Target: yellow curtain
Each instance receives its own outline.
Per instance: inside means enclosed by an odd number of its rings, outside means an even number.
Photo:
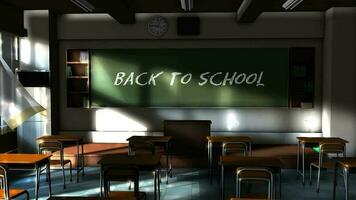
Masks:
[[[22,85],[17,79],[15,75],[2,57],[0,55],[0,88],[2,93],[0,96],[0,113],[2,120],[4,120],[10,129],[14,129],[20,125],[29,118],[37,113],[41,112],[46,110],[40,104],[36,102]]]

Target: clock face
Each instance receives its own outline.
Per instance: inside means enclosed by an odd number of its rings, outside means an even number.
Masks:
[[[160,16],[157,16],[153,18],[149,21],[147,28],[148,28],[148,32],[152,35],[158,37],[164,35],[168,30],[168,23],[166,19]]]

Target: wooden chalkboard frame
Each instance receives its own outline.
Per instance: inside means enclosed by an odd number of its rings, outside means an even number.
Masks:
[[[163,105],[165,106],[155,105],[119,105],[121,106],[113,105],[106,105],[103,107],[109,107],[107,106],[114,107],[139,107],[166,108],[176,107],[185,108],[198,108],[196,107],[203,108],[205,107],[210,108],[219,108],[238,107],[289,107],[289,105],[288,105],[290,101],[289,98],[289,77],[287,78],[288,83],[286,94],[286,101],[284,106],[277,106],[273,105],[269,106],[270,105],[258,106],[245,106],[247,105],[241,106],[232,105],[226,106],[219,105],[215,106],[210,105],[208,106],[205,105],[201,106],[195,106],[197,105],[191,106],[187,105],[181,106],[172,105],[174,106],[169,106]],[[287,52],[287,56],[289,56],[289,49],[287,48],[259,48],[259,50],[263,50],[267,51],[271,49],[283,49]],[[93,76],[92,74],[90,82],[91,88],[93,88],[92,85],[93,80]],[[91,96],[91,101],[93,102],[95,101],[92,97],[94,96]],[[91,107],[99,107],[95,105],[94,105]],[[91,50],[91,54],[94,51],[96,50]],[[93,74],[93,70],[91,67],[91,71]],[[288,69],[289,71],[289,66],[286,66]],[[196,50],[201,50],[199,49],[193,49]],[[289,65],[289,62],[286,64]],[[103,50],[107,50],[109,49],[105,49]],[[110,49],[111,51],[114,49]],[[144,49],[142,50],[146,50],[148,49]],[[91,57],[93,57],[92,54]],[[94,65],[92,64],[91,64],[92,66]],[[94,93],[93,91],[92,94]]]

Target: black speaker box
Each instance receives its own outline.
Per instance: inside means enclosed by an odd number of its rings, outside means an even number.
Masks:
[[[21,71],[17,72],[19,80],[24,87],[49,87],[49,72],[45,72],[29,71]]]
[[[200,18],[198,17],[178,17],[177,20],[177,34],[181,36],[188,35],[194,35],[196,36],[200,34]]]

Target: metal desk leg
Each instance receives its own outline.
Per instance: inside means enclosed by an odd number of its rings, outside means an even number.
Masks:
[[[85,159],[84,154],[84,144],[82,143],[84,143],[82,140],[81,145],[81,156],[82,170],[82,176],[86,175],[84,174],[84,172],[85,174],[84,169],[85,162],[84,157]]]
[[[158,173],[157,169],[155,169],[154,176],[154,199],[157,200],[157,182],[159,182],[157,177],[157,173]]]
[[[171,142],[168,142],[168,147],[169,147],[168,151],[169,155],[169,166],[170,174],[169,172],[171,179],[173,175],[172,168],[172,162],[171,147]]]
[[[345,167],[344,169],[344,173],[345,185],[345,200],[348,200],[348,176],[349,172],[348,168]]]
[[[212,164],[212,146],[213,146],[212,142],[208,142],[208,152],[209,158],[208,156],[209,164],[208,162],[209,166],[209,172],[210,180],[210,184],[212,184],[213,175]]]
[[[251,142],[249,142],[249,146],[250,156],[252,156],[252,147],[250,146],[252,146]]]
[[[271,199],[276,199],[276,180],[274,176],[274,174],[272,174],[270,188],[271,186],[270,191],[271,192],[270,195]]]
[[[136,174],[137,172],[137,176],[135,176],[134,183],[134,188],[135,196],[138,197],[139,197],[139,172],[137,169]]]
[[[208,140],[207,149],[207,154],[208,158],[207,156],[208,160],[208,175],[210,181],[210,175],[211,177],[210,170],[210,143]]]
[[[63,188],[66,189],[66,180],[65,176],[64,161],[64,151],[62,146],[61,152],[60,165],[61,165],[63,180]],[[48,176],[47,174],[47,179],[49,179]]]
[[[224,200],[224,165],[221,165],[221,196],[222,194],[221,199]]]
[[[338,166],[336,162],[335,164],[334,170],[333,185],[333,200],[335,200],[336,192],[337,178],[337,172]]]
[[[131,141],[129,141],[128,144],[128,155],[132,155],[131,150]]]
[[[46,171],[48,179],[48,188],[49,196],[50,198],[52,194],[51,183],[51,178],[50,165],[50,161],[49,159],[46,165]]]
[[[101,164],[100,169],[100,197],[103,197],[103,180],[104,182],[103,177],[103,167]]]
[[[158,200],[160,200],[160,181],[161,183],[160,178],[161,180],[160,173],[160,168],[158,168],[158,183],[157,181],[158,188],[158,192],[157,190],[158,194]]]
[[[168,141],[165,146],[166,160],[166,184],[168,184],[168,180],[169,168],[169,151],[168,153],[169,149],[168,145],[169,147]]]
[[[77,184],[79,181],[79,156],[80,158],[79,152],[80,154],[79,147],[79,142],[78,140],[76,144],[77,148],[77,155],[76,162],[77,160],[76,164],[77,178]]]
[[[279,175],[279,194],[281,200],[282,198],[282,171],[280,168]]]
[[[305,182],[305,143],[302,143],[302,183],[304,186]]]
[[[300,157],[300,141],[298,141],[297,146],[297,164],[296,168],[297,172],[297,180],[299,176],[299,165],[300,159],[299,161]]]
[[[35,199],[37,200],[39,195],[39,190],[40,174],[40,166],[37,165],[35,166],[36,170],[35,185]]]

